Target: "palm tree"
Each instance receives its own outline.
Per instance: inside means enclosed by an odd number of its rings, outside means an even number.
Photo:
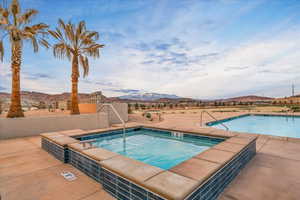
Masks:
[[[89,71],[89,64],[88,57],[99,58],[100,54],[100,49],[105,46],[96,42],[99,38],[98,32],[86,30],[86,26],[84,21],[79,22],[78,25],[75,25],[70,22],[64,24],[63,20],[59,19],[58,22],[58,27],[54,30],[49,30],[50,35],[58,42],[53,45],[53,52],[54,56],[61,59],[66,58],[72,62],[72,72],[71,76],[72,86],[71,109],[71,114],[80,114],[78,104],[78,79],[80,75],[79,72],[79,64],[83,70],[83,77],[87,76]]]
[[[39,49],[39,44],[48,47],[48,42],[42,37],[47,34],[47,30],[48,26],[42,23],[31,25],[31,21],[34,16],[39,12],[33,9],[28,9],[24,12],[22,12],[18,0],[13,0],[8,8],[3,8],[0,4],[0,29],[3,34],[3,36],[0,41],[0,58],[3,62],[4,52],[4,39],[8,37],[11,45],[11,61],[12,79],[12,83],[11,102],[9,111],[7,115],[8,118],[20,117],[24,117],[21,105],[20,86],[20,71],[22,59],[22,53],[23,41],[30,41],[33,47],[34,52],[37,52]]]

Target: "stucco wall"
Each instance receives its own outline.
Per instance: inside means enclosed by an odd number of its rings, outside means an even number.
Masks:
[[[122,119],[126,122],[128,121],[128,104],[126,103],[114,103],[116,102],[112,103],[114,107],[120,115]],[[108,117],[110,125],[113,124],[117,124],[121,123],[121,122],[117,116],[112,110],[110,107],[106,106],[105,106],[102,111],[108,114]]]
[[[120,103],[114,102],[112,104],[125,122],[128,121],[128,104],[126,103]],[[83,104],[79,104],[79,107],[80,113],[96,113],[97,109],[97,105],[96,104],[82,103]],[[116,114],[114,113],[110,107],[106,106],[100,111],[103,112],[104,112],[108,114],[110,124],[113,124],[120,123],[120,121]],[[101,106],[102,104],[98,105]]]
[[[95,114],[86,114],[76,115],[60,116],[38,117],[17,118],[13,119],[1,118],[0,121],[0,139],[4,139],[20,137],[38,135],[41,133],[48,132],[67,130],[74,129],[80,129],[87,130],[92,129],[105,128],[109,127],[108,116],[106,113],[99,113]]]
[[[80,113],[84,114],[85,113],[96,113],[97,109],[97,108],[96,104],[86,103],[80,103],[79,106]]]

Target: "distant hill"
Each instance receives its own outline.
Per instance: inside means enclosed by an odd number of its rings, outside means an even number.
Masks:
[[[247,102],[264,101],[271,101],[275,98],[268,97],[258,96],[252,95],[248,95],[250,96],[244,96],[229,98],[223,99],[213,100],[216,101],[231,102],[235,101],[236,102]]]
[[[252,95],[248,96],[243,96],[231,98],[224,99],[208,100],[198,100],[190,98],[186,98],[180,97],[176,95],[165,94],[155,93],[136,93],[134,94],[121,96],[119,97],[107,97],[103,96],[103,100],[106,102],[124,102],[131,103],[139,101],[142,102],[170,103],[191,102],[201,101],[204,102],[212,102],[216,101],[229,102],[235,101],[236,102],[243,102],[266,101],[270,101],[274,99],[269,97],[256,96]],[[65,101],[71,99],[71,94],[69,93],[54,94],[50,94],[35,92],[22,91],[21,94],[22,100],[22,104],[37,104],[42,101],[48,104],[59,101]],[[5,103],[10,103],[10,94],[6,93],[0,92],[0,100]],[[90,98],[90,94],[86,93],[79,93],[79,100],[82,101],[88,100]]]
[[[22,91],[21,93],[21,97],[23,102],[37,103],[42,101],[48,104],[49,103],[55,102],[58,101],[64,101],[70,99],[71,95],[70,93],[54,94],[50,94],[35,92]],[[9,101],[10,97],[10,95],[11,94],[7,93],[0,92],[0,100],[5,101]],[[82,100],[89,98],[89,94],[81,93],[79,95],[79,99]]]
[[[155,102],[166,103],[171,103],[186,102],[199,101],[201,100],[196,100],[191,98],[187,98],[180,97],[176,98],[162,98],[155,100]]]

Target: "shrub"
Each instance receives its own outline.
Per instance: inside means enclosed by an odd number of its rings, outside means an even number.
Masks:
[[[151,115],[152,114],[148,113],[146,114],[146,118],[151,119]]]
[[[132,114],[133,113],[131,108],[132,107],[128,106],[128,114]]]
[[[290,107],[291,111],[296,112],[300,112],[300,107],[298,106],[292,106]]]

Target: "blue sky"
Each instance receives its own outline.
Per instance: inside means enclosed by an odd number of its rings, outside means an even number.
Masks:
[[[300,0],[184,0],[178,1],[168,0],[62,0],[58,1],[42,0],[19,0],[24,8],[34,8],[40,11],[34,22],[44,22],[55,28],[58,18],[75,22],[82,20],[86,21],[88,29],[98,31],[100,35],[100,42],[106,45],[99,60],[90,60],[90,75],[86,78],[81,78],[79,85],[79,92],[91,92],[101,89],[106,96],[116,96],[138,91],[165,93],[175,94],[181,96],[199,98],[215,98],[245,95],[287,96],[291,94],[291,84],[295,83],[296,91],[300,92]],[[69,92],[71,87],[70,78],[71,64],[66,60],[59,60],[53,57],[51,50],[40,49],[39,53],[34,54],[30,45],[25,43],[23,58],[21,83],[23,90],[53,93]],[[5,62],[0,65],[0,91],[10,92],[10,49],[6,44]]]

